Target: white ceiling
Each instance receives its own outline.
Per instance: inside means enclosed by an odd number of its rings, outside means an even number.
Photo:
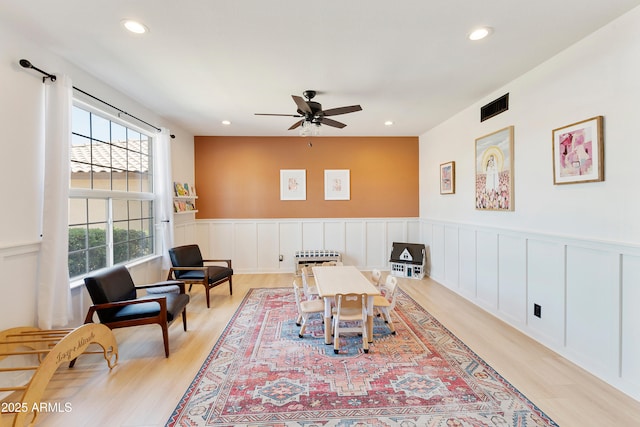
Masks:
[[[311,88],[319,92],[316,99],[325,109],[360,103],[364,111],[333,117],[347,124],[343,130],[323,126],[323,135],[366,136],[417,136],[486,96],[639,4],[640,0],[548,0],[528,1],[506,0],[324,0],[315,3],[289,0],[62,0],[1,0],[0,5],[0,25],[10,25],[33,40],[195,135],[298,135],[287,128],[297,120],[291,117],[262,117],[253,113],[295,113],[296,107],[291,97]],[[136,18],[151,29],[147,35],[138,36],[125,32],[119,22],[124,18]],[[495,29],[491,37],[472,43],[465,37],[472,28],[485,24]],[[47,71],[47,64],[30,57],[34,65]],[[394,126],[384,127],[384,120],[394,120]],[[232,126],[222,126],[221,120],[231,120]]]

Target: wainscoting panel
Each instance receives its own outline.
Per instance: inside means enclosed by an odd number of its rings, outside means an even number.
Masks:
[[[460,228],[458,233],[459,237],[458,256],[457,262],[459,266],[459,287],[460,293],[469,299],[474,300],[477,296],[476,284],[477,282],[476,257],[476,235],[475,231],[464,228]]]
[[[195,237],[199,234],[198,228],[195,222],[188,222],[190,223],[182,222],[184,223],[174,224],[174,246],[180,246],[193,243],[195,241]],[[207,246],[208,248],[208,241]]]
[[[496,232],[482,231],[477,231],[477,250],[476,254],[477,264],[477,297],[482,306],[494,310],[497,308],[498,302],[498,235]]]
[[[345,253],[345,223],[336,221],[337,222],[326,222],[324,225],[324,244],[321,248],[332,250],[336,250]]]
[[[422,243],[423,241],[421,238],[422,233],[422,229],[421,224],[419,221],[408,220],[403,222],[403,224],[406,228],[406,232],[407,234],[405,240],[410,243]]]
[[[303,237],[303,244],[301,249],[305,250],[324,249],[324,236],[323,223],[319,221],[314,222],[306,222],[302,223]]]
[[[36,322],[35,302],[32,310],[30,305],[16,304],[16,301],[37,301],[37,270],[40,247],[40,241],[0,247],[0,272],[2,279],[0,283],[3,295],[12,296],[4,298],[0,301],[0,313],[2,313],[2,329],[6,329],[19,326],[30,326]],[[32,286],[25,286],[25,284],[35,284]]]
[[[231,258],[233,262],[233,267],[242,270],[250,270],[258,268],[258,236],[257,229],[258,224],[253,222],[235,223],[234,225],[233,240],[226,240],[234,242],[233,256]]]
[[[575,246],[569,246],[567,250],[567,348],[579,358],[584,359],[582,363],[592,365],[612,376],[616,376],[619,363],[620,333],[620,281],[619,270],[620,266],[619,255],[604,250]]]
[[[279,255],[279,243],[278,245],[279,229],[278,224],[274,222],[257,223],[257,239],[256,243],[257,247],[257,265],[263,268],[274,271],[280,268]]]
[[[459,287],[459,248],[458,229],[453,227],[444,227],[444,274],[448,283],[449,283],[453,286]]]
[[[525,324],[527,317],[527,308],[526,299],[527,295],[526,258],[526,241],[524,238],[505,235],[500,235],[498,242],[499,255],[498,266],[498,275],[499,279],[498,290],[498,310],[512,321],[521,324]]]
[[[279,263],[279,271],[294,271],[295,265],[295,261],[294,257],[296,251],[301,250],[302,246],[302,226],[301,222],[289,221],[278,222],[279,226],[279,242],[278,240],[279,251],[278,256],[283,255],[283,261]],[[260,266],[263,272],[271,271],[264,266]]]
[[[628,380],[633,387],[640,389],[640,307],[638,303],[640,300],[640,256],[624,255],[622,262],[623,279],[622,280],[622,338],[621,361],[621,377]]]
[[[366,226],[364,221],[347,221],[345,225],[345,249],[343,255],[343,262],[348,265],[356,265],[358,266],[366,264]]]
[[[419,234],[411,234],[406,221],[388,221],[386,224],[386,239],[387,237],[386,245],[386,249],[384,256],[388,260],[391,250],[393,242],[397,242],[420,243]]]
[[[365,265],[386,265],[389,258],[389,253],[387,253],[387,224],[382,221],[366,221],[366,258]]]
[[[422,219],[421,234],[431,256],[430,277],[602,379],[638,400],[640,400],[640,281],[640,247],[624,243],[606,242],[562,236],[438,220]],[[541,305],[540,318],[534,314],[534,304]],[[457,232],[458,250],[451,248]],[[455,265],[459,266],[457,280],[453,270]]]
[[[559,242],[529,239],[527,248],[528,264],[527,272],[528,292],[527,300],[528,306],[528,323],[533,333],[545,341],[552,343],[554,347],[565,346],[565,330],[564,326],[565,314],[565,281],[564,277],[565,259],[565,246]],[[534,303],[541,306],[541,316],[537,317],[534,313]]]
[[[431,250],[431,277],[445,277],[445,227],[441,225],[433,225],[431,232],[432,241]]]
[[[237,245],[236,236],[234,232],[236,231],[236,225],[244,225],[244,222],[236,223],[228,221],[226,222],[215,223],[210,225],[208,234],[195,236],[197,241],[203,237],[208,239],[209,257],[203,252],[203,257],[211,259],[234,259],[237,252],[244,251],[243,245]],[[255,232],[250,240],[255,241]],[[244,257],[237,260],[242,264]],[[251,234],[249,232],[247,236]],[[234,268],[236,267],[234,262]],[[253,248],[252,246],[249,250]]]
[[[419,220],[415,218],[403,219],[392,218],[358,219],[333,219],[231,220],[196,220],[195,239],[187,243],[199,243],[205,258],[232,258],[235,272],[243,273],[294,272],[294,253],[299,250],[330,249],[342,251],[345,264],[355,265],[362,269],[370,269],[375,268],[387,270],[392,241],[406,239],[411,233],[418,238],[420,229]],[[278,261],[281,254],[284,261]],[[182,228],[186,229],[187,225],[183,223]]]

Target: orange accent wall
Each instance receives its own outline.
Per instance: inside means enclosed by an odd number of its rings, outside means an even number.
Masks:
[[[418,137],[243,137],[197,136],[195,140],[195,178],[198,197],[196,202],[198,219],[244,218],[314,218],[419,217],[419,178]],[[280,201],[280,169],[306,169],[306,201]],[[324,169],[350,169],[350,201],[324,201]]]

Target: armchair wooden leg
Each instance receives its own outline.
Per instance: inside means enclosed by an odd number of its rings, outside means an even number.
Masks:
[[[210,290],[211,288],[207,285],[205,285],[205,289],[206,297],[207,308],[210,308]]]
[[[169,346],[168,329],[168,325],[165,321],[163,324],[161,324],[163,336],[165,352],[165,355],[168,359],[169,355]]]
[[[185,308],[182,313],[183,327],[183,328],[186,333],[187,329],[187,323],[186,308]]]
[[[232,277],[229,277],[229,285],[230,295],[232,295]]]

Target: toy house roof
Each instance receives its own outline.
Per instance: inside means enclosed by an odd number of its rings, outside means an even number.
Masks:
[[[405,243],[394,242],[390,258],[390,262],[398,262],[415,264],[420,265],[423,263],[425,250],[425,244]],[[411,258],[411,260],[407,260],[401,256],[407,251]]]

